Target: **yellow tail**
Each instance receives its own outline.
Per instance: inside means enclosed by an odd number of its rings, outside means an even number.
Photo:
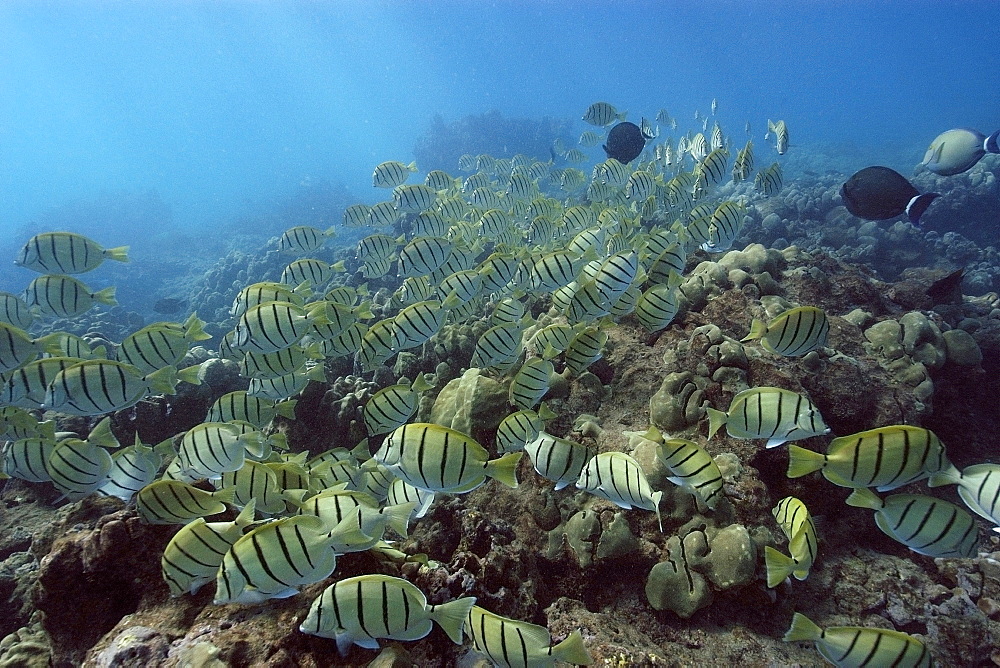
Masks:
[[[117,306],[118,304],[115,297],[116,290],[116,286],[110,286],[93,294],[92,296],[95,301],[112,306]]]
[[[743,342],[759,339],[765,335],[767,330],[766,324],[762,321],[758,319],[754,319],[751,326],[751,329],[748,335],[740,340]]]
[[[578,629],[572,633],[563,641],[552,647],[551,652],[553,659],[576,665],[590,665],[594,662],[583,642],[582,635]]]
[[[518,488],[518,482],[516,476],[516,471],[523,452],[511,452],[497,459],[487,462],[486,471],[487,476],[494,478],[500,482],[512,488]]]
[[[130,262],[127,254],[130,246],[121,246],[104,250],[104,256],[109,259],[126,263]]]
[[[783,639],[786,642],[801,641],[816,641],[821,639],[823,635],[823,630],[804,615],[800,613],[796,612],[793,616],[792,622],[790,627]]]
[[[765,548],[765,562],[768,588],[772,588],[776,587],[792,574],[796,566],[795,561],[790,557],[769,546]]]
[[[795,445],[789,445],[788,449],[789,453],[789,461],[787,475],[790,479],[800,477],[821,469],[827,464],[827,456]]]

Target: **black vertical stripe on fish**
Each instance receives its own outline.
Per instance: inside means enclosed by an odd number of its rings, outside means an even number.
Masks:
[[[867,666],[877,654],[878,649],[885,635],[881,633],[877,634],[870,650],[863,660],[859,664],[859,666]]]
[[[861,630],[855,630],[854,635],[846,650],[835,662],[840,663],[848,656],[853,652],[855,646],[861,635]],[[825,636],[825,630],[821,634],[821,638]],[[863,663],[859,663],[858,666],[864,665]]]
[[[364,613],[363,582],[359,580],[357,583],[356,602],[357,608],[357,619],[362,630],[368,637],[374,637],[372,633],[368,630]]]
[[[425,488],[431,489],[432,488],[424,472],[424,457],[427,434],[428,430],[423,428],[420,435],[417,453],[417,464],[418,472],[424,484]],[[400,452],[402,460],[402,450],[404,446],[405,448],[407,427],[404,427],[400,434]]]
[[[285,582],[275,573],[267,559],[259,540],[259,534],[255,533],[251,535],[250,541],[253,546],[258,562],[266,575],[274,582],[278,583],[287,587],[290,584]],[[291,560],[285,545],[279,528],[276,533],[285,558],[287,563],[292,566],[293,570],[297,570]],[[248,579],[249,584],[259,588],[262,583],[256,583],[252,580]]]
[[[382,630],[384,633],[379,635],[393,635],[394,632],[390,623],[389,606],[389,596],[386,580],[381,580],[381,586],[382,620]]]

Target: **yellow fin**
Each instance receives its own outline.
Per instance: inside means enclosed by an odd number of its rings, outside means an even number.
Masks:
[[[823,468],[827,460],[827,456],[792,444],[788,445],[789,459],[787,477],[792,478],[798,478]]]

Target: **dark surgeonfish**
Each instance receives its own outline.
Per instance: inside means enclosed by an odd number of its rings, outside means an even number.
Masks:
[[[166,315],[171,315],[179,312],[188,305],[186,300],[174,298],[161,298],[154,302],[153,306],[153,310],[158,313]]]
[[[643,133],[640,127],[630,122],[620,122],[611,129],[603,146],[608,158],[613,158],[626,165],[640,155],[649,137]]]
[[[941,196],[937,193],[920,194],[906,178],[890,168],[872,165],[853,174],[842,187],[840,193],[846,207],[851,214],[867,220],[883,220],[890,219],[905,213],[912,224],[919,225],[920,218],[934,199]]]
[[[976,130],[961,128],[947,131],[941,134],[932,141],[921,164],[934,173],[944,176],[956,175],[966,171],[974,166],[987,153],[1000,153],[998,142],[999,130],[988,136]]]

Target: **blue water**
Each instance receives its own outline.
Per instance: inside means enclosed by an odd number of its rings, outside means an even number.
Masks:
[[[953,126],[970,126],[989,132],[1000,126],[1000,54],[992,34],[1000,16],[996,1],[924,2],[436,2],[37,2],[0,2],[0,253],[19,246],[54,207],[84,203],[76,228],[107,245],[130,244],[137,249],[163,234],[212,235],[227,221],[244,219],[314,183],[331,183],[372,204],[387,195],[370,187],[373,165],[388,159],[411,161],[415,144],[437,114],[447,122],[496,109],[510,117],[573,119],[576,133],[587,128],[579,119],[591,101],[606,100],[627,111],[632,121],[664,107],[688,125],[717,98],[719,119],[727,132],[741,138],[746,120],[761,144],[767,118],[786,119],[795,153],[830,144],[847,144],[859,159],[911,170],[934,135]],[[96,220],[86,203],[122,200],[152,203],[157,237],[142,225]]]

